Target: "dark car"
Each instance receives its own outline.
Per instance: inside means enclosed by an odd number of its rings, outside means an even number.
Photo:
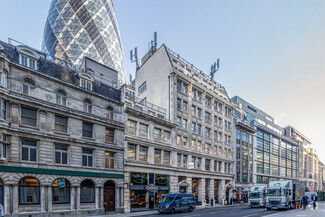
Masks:
[[[171,194],[167,195],[167,196],[163,202],[159,204],[159,207],[158,212],[161,213],[171,213],[189,211],[187,212],[192,212],[196,207],[194,194],[190,194],[181,193],[177,194]]]

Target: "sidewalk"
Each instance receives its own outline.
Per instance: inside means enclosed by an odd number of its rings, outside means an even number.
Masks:
[[[274,217],[280,217],[284,216],[289,217],[297,217],[295,216],[304,217],[324,217],[325,215],[325,201],[319,201],[315,210],[313,208],[312,204],[309,204],[306,210],[301,209],[295,210],[285,211],[278,213],[267,215],[267,217],[271,216]]]
[[[150,215],[154,215],[159,214],[157,210],[154,210],[150,211],[144,211],[128,213],[124,213],[114,214],[105,215],[95,216],[98,217],[105,217],[109,216],[120,217],[118,216],[129,217],[141,216]],[[238,204],[234,205],[216,205],[212,207],[210,206],[197,206],[195,211],[194,212],[198,210],[204,209],[219,208],[226,207],[243,206],[247,206],[247,204]]]

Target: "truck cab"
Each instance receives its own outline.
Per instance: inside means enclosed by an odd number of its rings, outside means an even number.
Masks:
[[[267,186],[261,185],[257,185],[259,186],[253,186],[249,188],[249,206],[250,208],[257,207],[265,207],[266,197],[267,190]]]

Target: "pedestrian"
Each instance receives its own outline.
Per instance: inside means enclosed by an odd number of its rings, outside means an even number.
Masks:
[[[303,209],[306,209],[306,207],[308,203],[308,199],[309,199],[306,194],[305,194],[302,199]]]
[[[0,216],[3,217],[4,217],[4,213],[2,204],[0,204]]]
[[[314,194],[311,199],[312,199],[313,203],[314,210],[316,207],[316,203],[318,199],[319,198],[315,195],[317,194]]]

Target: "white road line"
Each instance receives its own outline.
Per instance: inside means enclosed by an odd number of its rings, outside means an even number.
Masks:
[[[216,211],[214,212],[210,212],[207,214],[215,214],[225,212],[227,211]]]
[[[250,214],[252,215],[247,215],[241,217],[247,217],[257,215],[259,214]]]

